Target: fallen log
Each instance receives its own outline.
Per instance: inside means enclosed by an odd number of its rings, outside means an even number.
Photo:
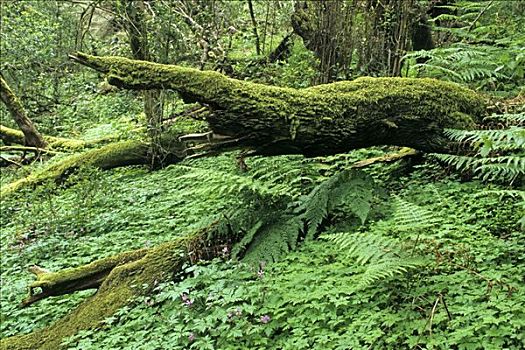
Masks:
[[[128,140],[126,141],[114,142],[96,149],[92,149],[71,155],[58,161],[51,162],[27,176],[4,186],[0,187],[0,198],[4,198],[23,188],[29,187],[50,181],[57,183],[63,182],[66,178],[77,170],[82,167],[92,167],[104,170],[133,165],[145,165],[150,162],[149,151],[149,143],[139,140]],[[164,135],[162,144],[166,151],[164,162],[170,164],[177,163],[185,157],[187,152],[184,145],[177,140],[177,135]]]
[[[0,340],[0,349],[21,350],[54,350],[59,349],[63,340],[81,330],[95,328],[120,308],[128,304],[134,297],[146,294],[161,282],[174,280],[181,273],[183,264],[203,259],[209,259],[219,255],[222,249],[210,249],[209,242],[221,247],[235,237],[218,233],[219,223],[216,222],[205,228],[187,236],[163,244],[156,247],[123,253],[74,269],[68,269],[54,273],[44,272],[37,274],[37,280],[29,288],[42,288],[42,292],[35,294],[32,290],[26,301],[26,305],[52,295],[59,295],[76,290],[99,287],[97,293],[83,302],[72,312],[49,327],[27,334],[10,337]]]
[[[28,286],[28,296],[23,300],[22,305],[24,307],[28,306],[38,301],[51,296],[57,296],[71,293],[87,289],[99,288],[106,278],[115,267],[140,259],[147,253],[147,249],[141,249],[139,250],[126,252],[102,259],[80,267],[63,270],[57,273],[46,271],[35,265],[28,270],[38,278]]]
[[[48,148],[56,150],[68,150],[72,151],[79,150],[88,145],[95,143],[94,141],[90,143],[80,140],[64,138],[49,136],[42,136]],[[7,145],[15,145],[13,144],[23,145],[25,142],[25,137],[22,131],[10,128],[0,124],[0,139]]]
[[[76,52],[69,57],[77,62],[107,74],[109,83],[121,88],[141,90],[158,89],[174,89],[187,101],[207,105],[212,111],[205,119],[214,133],[227,136],[236,141],[233,147],[252,147],[260,155],[301,154],[308,156],[319,156],[346,152],[354,149],[378,145],[404,146],[427,152],[447,152],[449,142],[443,134],[443,128],[469,128],[485,113],[485,99],[475,92],[453,83],[430,79],[394,78],[359,78],[355,80],[322,85],[304,89],[285,88],[253,83],[229,78],[217,72],[200,70],[172,65],[165,65],[116,57],[98,57]],[[207,150],[212,151],[223,146],[219,142]]]

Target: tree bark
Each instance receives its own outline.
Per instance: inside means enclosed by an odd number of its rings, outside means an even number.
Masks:
[[[125,19],[124,23],[129,39],[133,59],[148,61],[152,60],[152,58],[148,36],[148,32],[146,22],[146,6],[143,0],[126,0],[125,5]],[[150,140],[150,146],[149,151],[151,168],[157,168],[161,166],[163,155],[160,143],[161,125],[163,111],[161,91],[151,90],[143,92],[144,104],[143,110],[147,120],[147,129]]]
[[[248,4],[250,16],[252,24],[252,29],[254,34],[255,40],[256,50],[256,54],[259,55],[261,54],[260,43],[257,27],[257,23],[254,12],[252,0],[248,0]]]
[[[305,89],[295,89],[270,86],[232,79],[216,72],[202,71],[184,67],[131,60],[119,57],[99,57],[78,53],[70,56],[75,61],[107,74],[109,82],[118,87],[138,90],[161,89],[172,89],[178,91],[185,100],[202,103],[213,109],[206,119],[213,133],[228,136],[233,147],[248,147],[263,155],[292,154],[302,154],[306,156],[320,156],[346,152],[354,149],[378,145],[405,146],[428,152],[445,152],[449,150],[449,144],[443,133],[443,128],[469,128],[485,113],[485,99],[473,91],[453,83],[429,79],[393,78],[365,78],[317,86]],[[221,147],[225,144],[215,144],[210,150]]]
[[[3,75],[0,72],[0,97],[6,106],[14,120],[24,135],[24,145],[40,148],[45,148],[47,144],[32,122],[28,117],[20,101],[4,79]]]

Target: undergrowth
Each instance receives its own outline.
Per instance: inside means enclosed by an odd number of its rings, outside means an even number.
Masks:
[[[427,169],[423,168],[412,176],[400,180],[407,186],[391,199],[391,216],[353,233],[345,233],[345,240],[353,249],[341,245],[342,235],[325,234],[326,240],[309,242],[277,263],[257,266],[234,262],[228,253],[210,264],[187,266],[186,271],[190,277],[181,282],[160,285],[154,294],[137,300],[134,304],[105,321],[103,333],[96,330],[82,332],[67,341],[68,349],[167,349],[418,349],[521,349],[524,345],[525,294],[523,290],[524,262],[523,232],[517,227],[514,201],[499,202],[497,198],[485,197],[473,201],[471,197],[485,189],[478,183],[460,183],[443,180],[432,183],[424,173]],[[371,273],[383,271],[371,279]],[[389,273],[388,266],[398,266]]]
[[[349,170],[354,160],[381,154],[378,148],[348,154],[311,160],[296,156],[248,159],[248,173],[241,172],[231,155],[189,161],[155,172],[135,168],[107,171],[83,169],[60,187],[51,183],[2,202],[2,247],[2,336],[23,333],[48,325],[84,299],[91,291],[45,300],[24,310],[17,307],[31,278],[26,268],[34,264],[52,270],[75,266],[128,249],[154,245],[204,226],[212,220],[226,220],[234,230],[246,230],[245,241],[225,249],[222,258],[207,264],[187,265],[185,281],[160,285],[152,295],[141,298],[106,321],[99,329],[84,331],[66,341],[68,349],[208,349],[300,349],[397,348],[520,349],[523,345],[524,310],[523,279],[523,233],[519,225],[520,199],[511,196],[485,195],[507,189],[475,182],[459,183],[427,163],[409,176],[398,178],[399,164],[373,166],[364,173]],[[286,243],[285,251],[271,245]],[[311,240],[322,232],[323,241]],[[292,241],[283,237],[292,233]],[[376,188],[384,187],[391,195]]]

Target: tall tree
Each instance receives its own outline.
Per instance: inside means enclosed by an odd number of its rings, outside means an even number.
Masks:
[[[252,27],[255,39],[256,49],[257,56],[261,54],[260,43],[257,26],[257,22],[255,16],[252,0],[248,0],[248,4],[250,16],[252,23]]]
[[[39,148],[43,148],[47,145],[43,138],[27,115],[19,99],[13,92],[5,80],[1,72],[0,73],[0,96],[14,120],[23,133],[24,135],[24,141],[26,145]]]
[[[303,40],[305,46],[315,54],[319,60],[319,75],[315,83],[325,83],[337,80],[348,79],[353,75],[392,76],[399,76],[401,71],[401,61],[408,47],[412,27],[415,20],[415,6],[413,0],[387,0],[383,1],[371,0],[356,1],[340,0],[321,0],[316,2],[304,1],[295,3],[295,10],[292,16],[292,25],[295,31]]]
[[[128,34],[131,51],[134,59],[148,61],[155,61],[151,52],[148,37],[148,30],[146,22],[146,3],[142,0],[125,0],[124,13],[124,25]],[[144,113],[146,117],[148,135],[150,138],[150,151],[151,167],[156,168],[162,165],[163,156],[162,155],[162,149],[160,145],[161,127],[163,108],[161,93],[159,90],[143,91],[144,103]]]

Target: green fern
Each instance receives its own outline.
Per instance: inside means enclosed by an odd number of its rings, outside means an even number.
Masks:
[[[507,129],[499,130],[464,130],[446,129],[445,134],[450,140],[463,143],[466,143],[475,147],[485,146],[485,149],[480,149],[486,152],[494,150],[502,150],[506,151],[511,150],[520,150],[525,148],[525,129],[521,127],[515,126]]]
[[[521,181],[525,175],[525,129],[523,125],[525,118],[525,113],[518,114],[504,114],[499,116],[495,115],[491,116],[489,120],[504,120],[510,127],[498,130],[457,130],[449,129],[445,130],[445,135],[453,142],[461,143],[472,150],[473,155],[435,154],[429,156],[461,172],[469,172],[485,181],[496,181],[512,183]]]
[[[438,37],[446,37],[446,44],[427,51],[423,50],[410,53],[404,56],[404,60],[411,62],[420,62],[411,66],[406,75],[413,75],[438,78],[466,84],[474,88],[505,93],[514,90],[518,90],[525,84],[525,77],[523,67],[525,63],[525,55],[523,51],[523,43],[525,39],[525,34],[522,29],[524,24],[523,17],[515,14],[521,11],[519,2],[507,1],[490,1],[456,1],[440,8],[447,9],[447,13],[434,18],[434,31]],[[498,17],[498,24],[494,23],[493,17]]]
[[[430,156],[439,161],[453,167],[457,170],[463,172],[469,171],[480,178],[485,181],[500,181],[512,183],[515,179],[522,178],[525,174],[525,156],[522,154],[512,156],[490,157],[483,158],[483,157],[466,156],[443,154],[431,154]]]
[[[426,62],[413,65],[412,68],[421,75],[425,76],[438,78],[459,83],[470,84],[478,88],[492,89],[491,87],[500,82],[506,82],[511,79],[512,73],[504,69],[504,60],[499,57],[500,49],[489,46],[474,46],[458,43],[452,47],[444,48],[437,48],[426,51],[418,51],[405,55],[403,59],[416,59],[425,58]],[[517,50],[514,54],[518,54]]]
[[[373,189],[371,179],[364,172],[358,171],[350,171],[346,170],[336,174],[313,189],[307,196],[303,198],[295,211],[305,222],[308,228],[306,239],[312,239],[317,231],[319,225],[333,209],[346,203],[351,203],[350,210],[364,223],[370,209],[370,200],[372,196]]]
[[[384,236],[380,234],[359,234],[340,233],[323,236],[323,238],[340,246],[341,249],[347,249],[345,253],[345,258],[354,260],[356,264],[366,267],[365,269],[359,276],[358,288],[365,288],[381,280],[408,272],[408,271],[425,265],[429,262],[421,257],[413,257],[407,254],[403,249],[400,243],[395,239]]]
[[[250,176],[246,176],[242,174],[235,174],[231,172],[218,169],[202,168],[191,166],[180,166],[188,172],[180,176],[177,180],[186,181],[206,182],[208,186],[201,186],[193,188],[193,192],[204,197],[208,195],[223,196],[241,193],[247,191],[258,194],[265,197],[292,197],[298,190],[283,182],[266,181],[266,182],[258,180]]]
[[[253,237],[247,246],[243,261],[250,263],[258,263],[262,261],[269,262],[277,261],[287,253],[296,248],[301,230],[304,227],[302,221],[298,218],[292,216],[284,215],[279,218],[267,222],[265,226],[256,230]]]
[[[304,239],[312,240],[318,232],[321,225],[335,209],[344,205],[364,223],[370,209],[370,204],[374,191],[373,181],[364,172],[357,170],[344,170],[319,183],[307,195],[302,195],[303,190],[319,179],[318,168],[314,163],[303,164],[302,160],[291,162],[287,159],[270,159],[256,158],[250,161],[249,168],[253,169],[247,173],[233,172],[228,168],[217,167],[213,161],[192,161],[182,165],[178,165],[181,175],[174,179],[174,183],[188,183],[188,180],[208,184],[185,189],[185,194],[205,200],[212,198],[234,197],[238,204],[214,215],[207,216],[206,223],[219,222],[224,236],[240,237],[232,247],[232,257],[254,262],[265,261],[275,261],[291,250],[295,249],[298,243]]]
[[[414,247],[418,240],[419,234],[440,223],[441,219],[434,216],[431,212],[394,195],[394,215],[388,220],[382,221],[372,226],[372,233],[362,234],[340,233],[325,235],[320,237],[339,246],[344,252],[346,258],[365,268],[359,276],[358,288],[365,288],[387,278],[403,274],[428,264],[428,259],[413,254],[414,249],[408,250],[408,245],[404,244],[397,238],[390,237],[384,234],[392,230],[391,234],[398,236],[407,231],[416,234]]]
[[[495,122],[502,123],[506,127],[516,126],[525,127],[525,113],[506,113],[504,114],[492,114],[484,118],[483,122],[486,123]],[[522,107],[525,108],[525,106]]]
[[[410,231],[426,229],[438,225],[442,220],[434,215],[432,212],[412,203],[395,196],[394,199],[394,206],[395,210],[393,218],[393,222],[395,222],[395,230],[399,232],[402,231]]]
[[[317,186],[307,195],[299,197],[297,201],[291,202],[287,209],[278,219],[270,218],[268,222],[258,230],[246,250],[245,261],[275,261],[289,251],[295,249],[297,242],[303,238],[311,240],[319,230],[321,224],[334,209],[347,203],[353,213],[364,222],[370,209],[370,202],[373,197],[373,181],[361,171],[355,170],[345,170],[331,177]]]

